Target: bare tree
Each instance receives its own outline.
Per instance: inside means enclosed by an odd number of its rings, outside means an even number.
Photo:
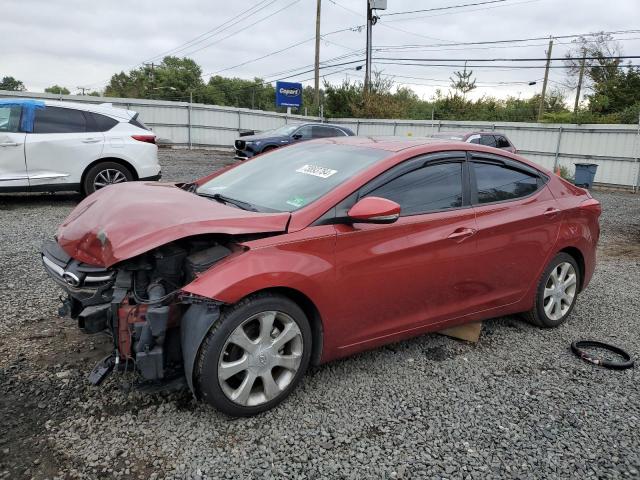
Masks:
[[[572,46],[565,55],[566,77],[564,84],[568,89],[575,89],[577,85],[581,67],[582,58],[586,56],[584,72],[583,88],[592,89],[594,82],[606,81],[616,74],[621,64],[621,60],[607,58],[614,56],[621,56],[622,48],[619,42],[610,34],[602,32],[598,32],[587,36],[581,36],[571,42]]]

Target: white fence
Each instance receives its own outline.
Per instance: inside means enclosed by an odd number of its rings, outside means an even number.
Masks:
[[[350,128],[360,135],[398,135],[427,136],[432,133],[461,130],[492,130],[505,133],[517,147],[522,155],[548,168],[552,169],[559,165],[568,166],[571,172],[575,163],[595,163],[599,165],[595,182],[637,189],[640,184],[640,127],[636,125],[568,125],[504,122],[479,122],[387,120],[352,119],[331,119],[330,121]],[[290,122],[319,121],[318,117],[309,117],[246,109],[155,100],[78,96],[64,96],[40,93],[0,91],[0,97],[14,96],[56,100],[98,103],[106,102],[139,112],[141,120],[152,128],[161,140],[180,146],[231,147],[239,132],[250,130],[259,131],[273,129]]]

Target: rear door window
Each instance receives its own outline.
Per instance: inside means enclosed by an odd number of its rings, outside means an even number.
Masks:
[[[118,121],[112,118],[105,115],[99,114],[92,112],[84,112],[87,117],[88,123],[87,131],[96,132],[104,132],[109,130],[119,123]]]
[[[312,126],[312,134],[313,138],[328,138],[333,137],[344,136],[344,133],[337,129],[333,127],[321,126]]]
[[[87,119],[82,111],[68,108],[54,107],[49,106],[40,110],[36,110],[33,131],[34,134],[60,133],[79,133],[87,131]]]
[[[463,162],[452,162],[424,166],[399,176],[366,195],[385,198],[397,202],[401,207],[401,216],[407,216],[461,207],[463,200]]]
[[[481,135],[480,140],[480,144],[487,146],[494,147],[497,145],[495,137],[492,135]]]
[[[505,137],[501,136],[497,136],[496,139],[498,149],[499,148],[507,148],[511,147],[511,145],[507,139]]]
[[[538,177],[523,171],[495,164],[480,162],[472,162],[472,168],[475,174],[477,190],[477,203],[482,204],[515,199],[527,196],[535,192],[539,186]]]

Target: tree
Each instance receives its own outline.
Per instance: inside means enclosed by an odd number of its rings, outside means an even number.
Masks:
[[[466,61],[463,72],[457,71],[454,72],[455,79],[450,76],[451,86],[455,92],[460,92],[463,99],[465,99],[467,94],[476,88],[476,80],[474,79],[472,80],[473,71],[471,70],[467,71]]]
[[[149,98],[172,100],[188,100],[191,93],[200,92],[204,86],[202,80],[202,70],[196,62],[190,59],[166,56],[160,64],[156,65],[147,64],[128,73],[122,72],[113,75],[105,91],[105,96],[118,97]]]
[[[26,91],[25,87],[22,81],[18,80],[11,76],[4,76],[0,82],[0,90],[17,91]]]
[[[47,88],[46,87],[44,91],[47,93],[58,94],[64,95],[68,95],[71,93],[70,92],[67,88],[59,86],[57,84]]]
[[[572,45],[565,55],[565,62],[567,79],[566,80],[566,86],[573,89],[577,84],[583,56],[588,58],[585,62],[585,73],[583,81],[583,85],[585,89],[589,89],[593,87],[594,83],[601,81],[605,81],[615,75],[621,63],[621,59],[613,59],[608,58],[622,55],[622,48],[612,35],[603,32],[599,32],[588,36],[581,36],[571,42]]]

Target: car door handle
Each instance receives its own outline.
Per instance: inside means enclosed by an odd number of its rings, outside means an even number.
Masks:
[[[551,207],[547,209],[543,214],[548,217],[551,218],[555,217],[559,212],[560,214],[560,210],[556,208]]]
[[[457,239],[462,240],[475,234],[477,231],[474,229],[462,227],[457,229],[447,237],[450,239]]]
[[[101,141],[103,139],[97,138],[89,138],[81,140],[83,141],[81,142],[85,143],[97,143]]]
[[[20,144],[16,142],[2,142],[4,143],[0,143],[0,147],[4,147],[17,146]]]

